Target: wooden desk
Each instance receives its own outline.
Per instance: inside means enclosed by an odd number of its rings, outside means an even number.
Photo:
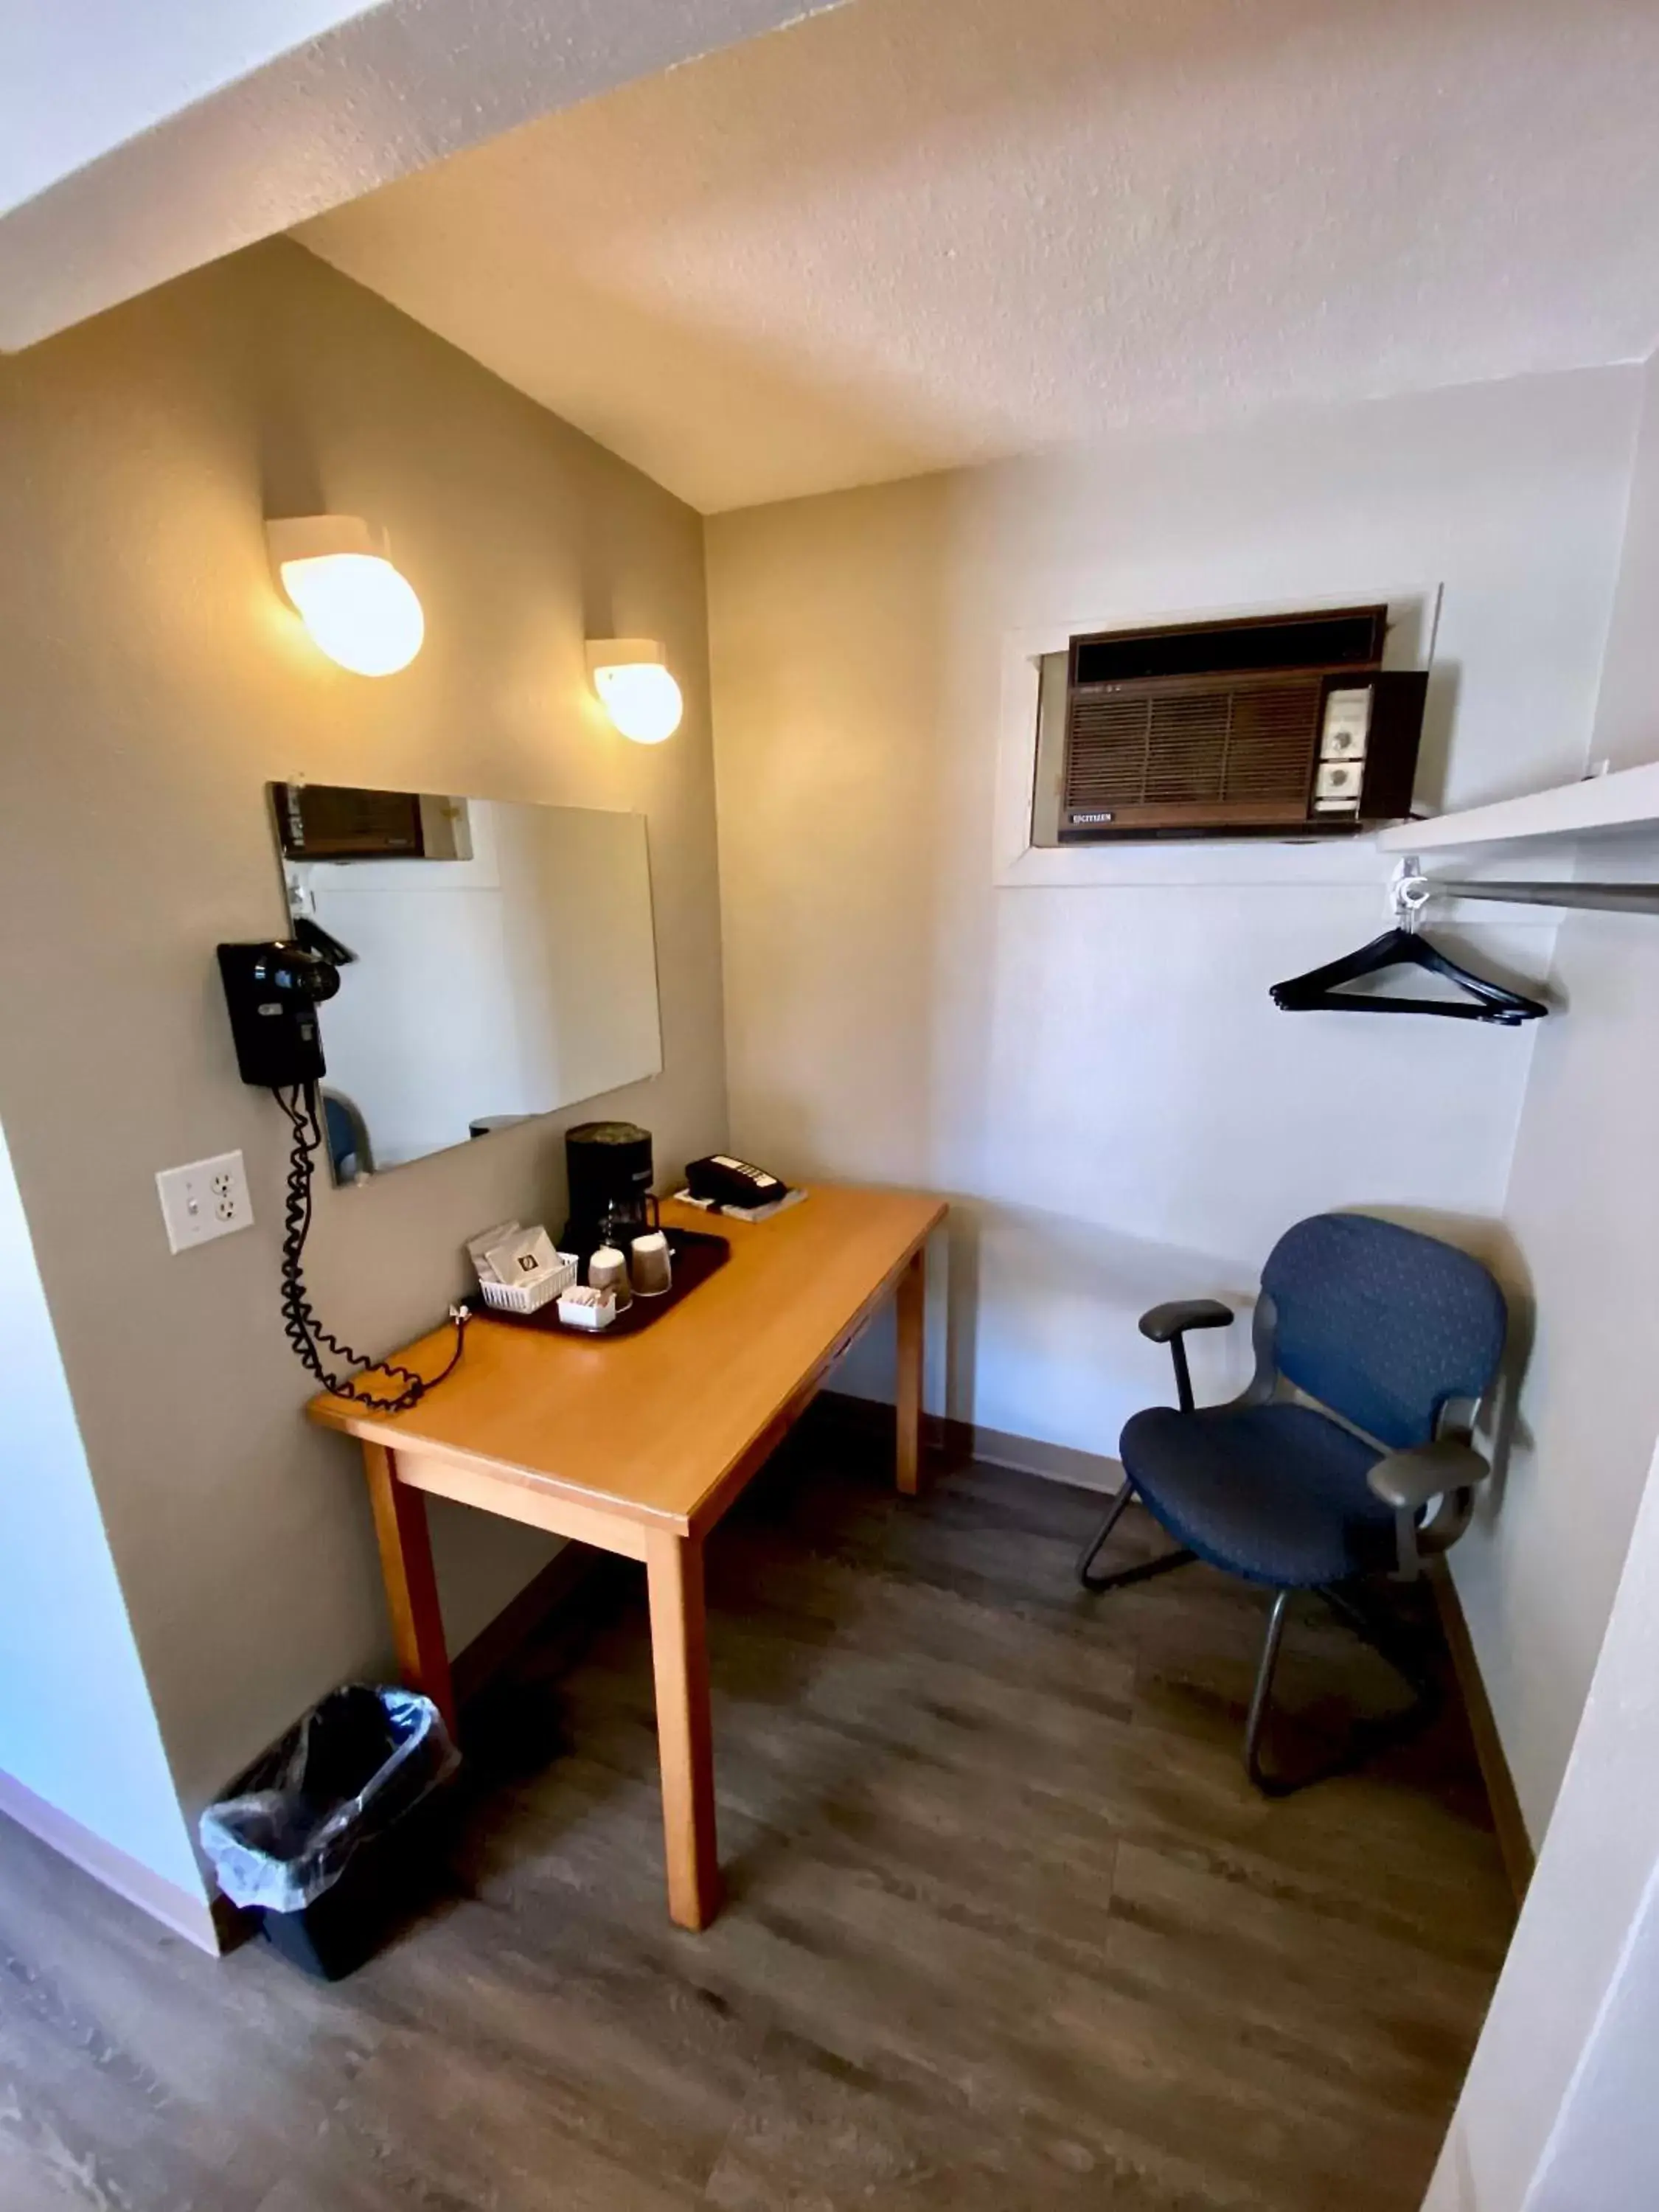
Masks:
[[[825,1371],[890,1292],[896,1291],[898,1332],[897,1486],[914,1494],[918,1480],[927,1239],[946,1210],[937,1200],[897,1193],[816,1186],[805,1202],[761,1225],[710,1220],[696,1209],[665,1203],[666,1224],[720,1230],[732,1244],[728,1263],[653,1327],[629,1338],[596,1343],[476,1319],[457,1372],[409,1413],[386,1417],[326,1394],[310,1401],[311,1418],[362,1440],[402,1678],[434,1699],[453,1729],[456,1717],[428,1531],[424,1493],[445,1497],[643,1562],[647,1572],[670,1912],[678,1924],[701,1929],[715,1916],[720,1899],[703,1589],[702,1541],[815,1395]],[[418,1372],[437,1372],[453,1340],[447,1327],[395,1356]]]

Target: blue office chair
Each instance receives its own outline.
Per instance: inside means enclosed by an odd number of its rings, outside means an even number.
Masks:
[[[1212,1299],[1160,1304],[1140,1318],[1142,1334],[1171,1347],[1180,1407],[1139,1412],[1124,1426],[1119,1449],[1127,1480],[1078,1566],[1083,1585],[1094,1593],[1133,1583],[1199,1559],[1275,1591],[1249,1712],[1243,1754],[1249,1779],[1267,1796],[1283,1796],[1323,1774],[1291,1780],[1263,1765],[1261,1744],[1291,1595],[1311,1589],[1389,1661],[1414,1693],[1412,1707],[1391,1722],[1357,1732],[1354,1746],[1328,1772],[1344,1771],[1380,1741],[1398,1741],[1434,1711],[1437,1674],[1371,1593],[1377,1574],[1413,1579],[1424,1557],[1445,1551],[1469,1525],[1476,1487],[1491,1472],[1470,1443],[1475,1413],[1499,1366],[1507,1323],[1504,1296],[1488,1270],[1469,1255],[1431,1237],[1365,1215],[1316,1215],[1291,1228],[1269,1255],[1253,1321],[1256,1373],[1242,1396],[1217,1408],[1195,1408],[1183,1340],[1186,1331],[1231,1325],[1232,1310]],[[1131,1498],[1138,1497],[1181,1548],[1117,1573],[1097,1573],[1095,1560]]]
[[[325,1133],[335,1182],[344,1183],[374,1172],[374,1161],[367,1123],[356,1104],[339,1091],[328,1087],[321,1094]]]

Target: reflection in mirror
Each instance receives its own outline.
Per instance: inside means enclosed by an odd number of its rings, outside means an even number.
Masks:
[[[334,958],[346,953],[339,993],[319,1009],[325,1066],[321,1102],[335,1180],[383,1170],[658,1073],[662,1066],[646,819],[629,813],[315,786],[272,785],[271,793],[293,926]]]

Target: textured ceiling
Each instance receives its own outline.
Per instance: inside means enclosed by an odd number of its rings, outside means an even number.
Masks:
[[[0,347],[20,348],[155,285],[524,122],[838,0],[0,0]]]
[[[1285,402],[1336,400],[1646,356],[1659,340],[1659,5],[1649,0],[854,0],[854,5],[550,117],[343,209],[301,231],[308,246],[708,511],[1031,449],[1117,426],[1189,423]]]

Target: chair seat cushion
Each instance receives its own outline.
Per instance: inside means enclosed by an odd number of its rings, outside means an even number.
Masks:
[[[1310,1587],[1394,1565],[1394,1514],[1367,1489],[1366,1474],[1381,1455],[1376,1449],[1316,1411],[1291,1403],[1247,1408],[1219,1408],[1186,1413],[1164,1407],[1133,1415],[1122,1431],[1119,1452],[1128,1477],[1147,1506],[1172,1537],[1214,1566],[1274,1587]]]

